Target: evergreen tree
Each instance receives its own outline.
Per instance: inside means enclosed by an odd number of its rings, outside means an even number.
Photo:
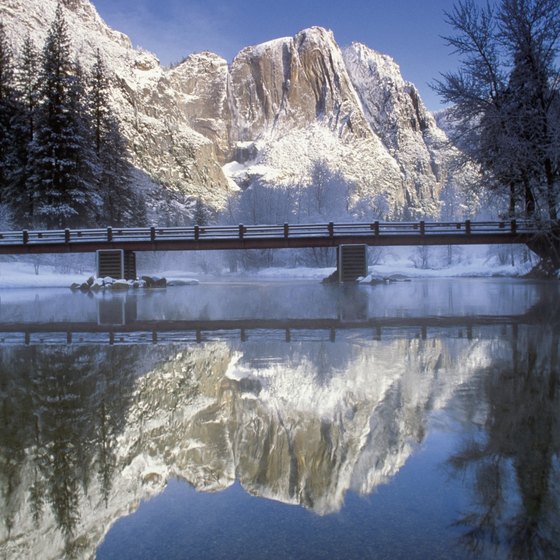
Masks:
[[[145,210],[143,201],[137,196],[132,187],[131,165],[128,161],[128,145],[122,134],[117,119],[111,115],[107,119],[107,129],[103,137],[100,152],[101,174],[101,191],[103,203],[103,214],[106,220],[115,225],[122,225],[142,223],[145,219]]]
[[[210,220],[209,213],[200,197],[198,197],[195,203],[193,218],[193,224],[201,226],[208,225]]]
[[[12,140],[12,121],[16,110],[16,100],[14,80],[13,53],[8,41],[4,26],[0,21],[0,204],[8,202],[7,197],[7,190],[10,164]]]
[[[76,157],[75,168],[76,174],[74,181],[78,188],[79,195],[84,197],[86,205],[81,212],[81,222],[91,222],[95,220],[102,202],[99,192],[99,178],[100,168],[95,148],[94,132],[88,97],[89,92],[85,74],[79,60],[77,59],[73,62],[74,72],[74,78],[71,83],[70,110],[73,115],[73,138]]]
[[[70,41],[62,7],[59,3],[41,55],[36,50],[29,36],[24,42],[18,67],[14,69],[13,56],[3,27],[0,22],[0,205],[20,224],[30,227],[60,227],[86,225],[103,221],[118,225],[145,221],[145,204],[132,188],[132,167],[129,162],[127,142],[121,132],[118,120],[112,114],[109,99],[109,78],[99,51],[87,83],[79,61],[71,61]]]
[[[13,124],[13,164],[10,171],[9,188],[9,197],[12,204],[16,221],[21,224],[29,224],[33,218],[33,193],[29,184],[30,172],[30,148],[33,140],[35,125],[35,116],[40,94],[38,77],[39,55],[33,42],[28,35],[23,45],[16,74],[16,83],[19,105],[19,110]]]
[[[113,225],[121,225],[143,220],[143,205],[132,189],[131,182],[131,167],[128,161],[128,147],[125,139],[121,132],[118,121],[111,112],[109,97],[109,80],[106,67],[98,50],[90,79],[89,96],[90,112],[92,121],[94,148],[98,159],[99,169],[99,189],[101,200],[100,214]]]
[[[86,145],[85,111],[80,71],[72,62],[70,56],[70,45],[66,22],[63,16],[62,8],[59,4],[45,44],[40,75],[41,83],[41,103],[38,107],[35,134],[31,147],[31,161],[33,172],[29,182],[33,189],[34,205],[34,218],[44,225],[51,227],[61,227],[83,223],[90,201],[87,182],[84,177],[86,156],[84,152]]]
[[[102,58],[99,50],[97,50],[95,63],[92,69],[90,80],[90,109],[93,122],[93,126],[95,143],[95,150],[98,156],[101,154],[102,141],[107,129],[107,120],[110,114],[109,105],[109,82],[105,65]]]

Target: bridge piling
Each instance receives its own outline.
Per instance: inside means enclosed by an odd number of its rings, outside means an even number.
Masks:
[[[338,246],[337,257],[338,281],[342,283],[356,281],[359,277],[363,277],[367,276],[367,245],[363,244],[355,244],[350,245],[342,245]]]
[[[96,250],[97,278],[111,277],[117,279],[136,280],[136,257],[134,252],[129,250],[115,249],[109,250]]]

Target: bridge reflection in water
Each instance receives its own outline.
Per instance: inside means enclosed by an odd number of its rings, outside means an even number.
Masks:
[[[0,322],[0,344],[6,345],[77,344],[143,344],[196,343],[224,340],[239,340],[244,343],[249,340],[322,341],[350,340],[356,337],[377,340],[402,336],[416,336],[424,340],[430,337],[436,337],[452,329],[456,336],[470,338],[483,336],[484,327],[507,326],[515,333],[520,325],[540,324],[541,318],[532,308],[523,314],[487,315],[482,314],[422,316],[369,317],[367,293],[363,290],[353,290],[350,297],[338,301],[338,313],[336,317],[282,318],[182,319],[138,319],[138,297],[96,298],[97,321]]]
[[[361,321],[344,321],[339,319],[247,320],[189,321],[137,321],[125,324],[69,323],[32,324],[0,323],[0,345],[71,345],[106,344],[110,345],[200,343],[214,341],[238,340],[242,342],[262,340],[272,340],[289,342],[302,341],[325,341],[350,340],[357,338],[376,340],[406,336],[418,337],[424,340],[441,336],[442,332],[449,334],[450,329],[457,337],[484,337],[484,327],[509,327],[514,334],[519,325],[535,324],[535,318],[524,316],[476,316],[472,317],[402,318],[372,319]]]
[[[138,558],[143,550],[169,557],[231,557],[248,558],[256,550],[269,557],[280,550],[293,557],[323,558],[326,544],[333,557],[364,558],[378,553],[395,558],[470,558],[469,550],[478,550],[483,558],[553,558],[558,552],[560,422],[558,288],[511,282],[453,281],[438,285],[446,300],[444,308],[399,307],[408,292],[417,301],[416,286],[392,286],[379,290],[334,290],[341,296],[334,306],[330,287],[322,305],[317,285],[304,291],[308,305],[317,304],[320,314],[314,317],[254,319],[255,311],[222,299],[221,305],[235,307],[234,318],[216,317],[206,302],[190,300],[196,316],[186,321],[178,293],[193,294],[187,290],[132,299],[115,297],[102,305],[80,293],[71,299],[74,311],[102,342],[76,343],[77,332],[59,344],[42,344],[61,324],[70,325],[60,300],[30,301],[28,330],[10,319],[27,312],[27,304],[2,300],[0,310],[5,336],[29,334],[29,342],[0,343],[0,519],[0,552],[7,558],[94,556],[99,543],[98,557]],[[186,481],[199,492],[211,493],[216,507],[203,506],[202,498],[179,501],[176,480]],[[247,326],[247,337],[240,337],[240,325],[277,326],[283,321],[293,335],[287,343],[282,327],[274,341]],[[222,329],[199,331],[221,339],[196,344],[196,330],[173,330],[178,326],[224,326],[227,320],[233,329],[222,339]],[[146,515],[144,500],[159,494],[163,505],[148,522],[124,517],[137,508]],[[472,289],[480,297],[472,312],[459,312],[458,294]],[[144,333],[146,344],[117,344],[118,335]],[[151,338],[155,313],[164,309],[160,319],[170,330],[158,329],[157,345]],[[218,500],[241,487],[231,508]],[[194,341],[159,340],[189,332]],[[298,288],[288,287],[293,298],[292,314],[298,308]],[[248,494],[275,500],[258,507]],[[271,297],[265,286],[263,290],[261,309]],[[82,299],[89,307],[81,313],[75,302]],[[277,502],[304,508],[278,509]],[[119,310],[112,318],[105,304]],[[112,331],[115,344],[106,344]],[[354,501],[354,495],[373,497]]]

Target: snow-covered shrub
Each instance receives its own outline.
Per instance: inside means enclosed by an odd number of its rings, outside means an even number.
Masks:
[[[415,268],[426,269],[430,268],[430,258],[431,254],[430,247],[421,245],[414,248],[411,255],[409,259],[413,264]]]

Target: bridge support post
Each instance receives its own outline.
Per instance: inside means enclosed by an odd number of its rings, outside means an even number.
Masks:
[[[97,277],[102,278],[108,276],[118,279],[132,280],[136,279],[136,260],[134,251],[116,249],[96,251]]]
[[[363,244],[354,244],[350,245],[342,245],[338,246],[337,255],[338,282],[347,282],[356,281],[357,278],[366,276],[368,272],[367,267],[367,245]]]

